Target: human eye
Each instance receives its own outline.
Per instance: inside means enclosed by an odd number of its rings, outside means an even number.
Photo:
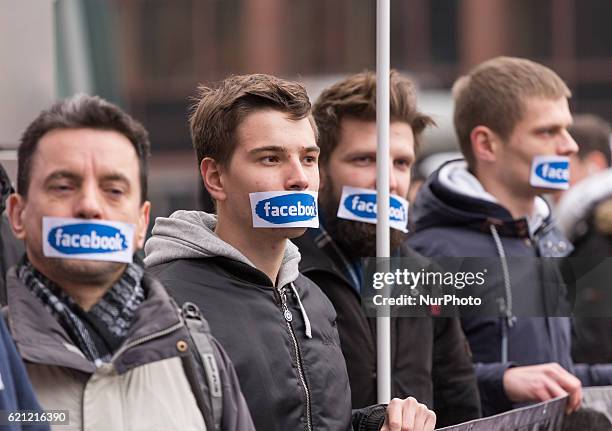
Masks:
[[[107,195],[112,199],[116,200],[124,196],[127,192],[127,186],[126,186],[120,182],[115,183],[114,181],[110,183],[102,185],[102,189],[106,195]]]
[[[59,193],[64,193],[72,191],[75,187],[74,186],[71,182],[67,181],[54,181],[56,182],[51,182],[48,187],[52,192]]]
[[[559,132],[560,129],[557,127],[547,127],[549,128],[544,128],[540,130],[538,134],[544,138],[548,138],[556,136]]]
[[[404,170],[409,169],[411,166],[411,160],[405,159],[398,159],[394,161],[394,165],[398,168]]]
[[[120,196],[124,194],[124,192],[122,189],[118,188],[109,188],[105,191],[109,194],[115,196]]]
[[[304,157],[304,163],[307,165],[313,165],[318,163],[318,156],[316,155],[308,155]]]
[[[265,165],[275,165],[279,163],[280,162],[280,158],[276,155],[264,155],[258,160]]]
[[[373,163],[375,163],[375,159],[373,156],[369,155],[357,155],[359,156],[355,156],[351,159],[351,163],[357,166],[367,166]]]

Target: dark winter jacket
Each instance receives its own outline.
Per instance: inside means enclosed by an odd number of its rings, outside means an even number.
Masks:
[[[392,396],[402,398],[412,396],[436,412],[438,426],[451,425],[480,417],[480,401],[468,345],[457,318],[400,317],[391,319],[392,371]],[[346,359],[354,408],[360,408],[376,402],[376,318],[367,318],[362,308],[359,294],[344,273],[338,254],[343,253],[323,229],[309,229],[306,234],[293,241],[298,245],[301,254],[300,271],[318,285],[328,297],[336,309],[338,326],[343,354]],[[402,257],[423,258],[407,247],[403,247]]]
[[[568,280],[580,279],[594,267],[598,267],[599,282],[577,291],[577,287],[588,285],[587,283],[574,285],[570,284],[572,295],[577,301],[577,308],[587,307],[586,312],[594,317],[577,317],[573,319],[572,355],[574,360],[591,364],[612,362],[612,309],[610,301],[601,300],[601,298],[610,298],[610,277],[612,270],[612,168],[585,178],[565,193],[557,208],[559,226],[574,246],[574,250],[567,260],[565,275]],[[602,266],[607,269],[602,272]],[[592,303],[595,297],[597,303]]]
[[[69,431],[126,430],[140,429],[191,430],[215,429],[209,403],[204,402],[203,370],[196,355],[197,350],[175,303],[157,280],[146,273],[142,284],[146,291],[147,298],[138,308],[126,340],[114,354],[110,362],[97,366],[85,357],[75,345],[62,326],[20,280],[13,267],[7,277],[8,319],[12,336],[43,408],[47,410],[69,410],[69,425],[59,425],[53,429]],[[222,396],[221,429],[231,431],[254,431],[254,426],[229,358],[213,339],[213,353],[216,361]]]
[[[279,430],[349,430],[352,424],[358,430],[378,430],[384,418],[384,407],[380,406],[351,413],[350,391],[346,368],[340,345],[333,306],[317,286],[298,272],[299,253],[294,245],[288,242],[276,285],[243,255],[214,234],[215,217],[202,212],[178,211],[169,218],[158,218],[153,229],[153,235],[146,245],[146,263],[179,302],[192,301],[201,308],[210,324],[212,332],[220,341],[232,359],[257,429],[269,431]]]
[[[571,252],[571,245],[552,223],[548,206],[541,198],[536,201],[536,211],[531,220],[515,218],[490,195],[484,190],[476,178],[469,173],[465,162],[461,160],[446,163],[428,179],[419,192],[411,210],[410,219],[411,235],[407,243],[421,254],[431,257],[562,257]],[[574,366],[570,353],[571,349],[570,319],[565,317],[549,317],[517,318],[509,313],[503,318],[464,318],[461,323],[472,348],[485,416],[512,408],[503,388],[503,374],[509,366],[556,362],[580,378],[584,386],[610,384],[612,375],[608,366],[594,367]],[[559,286],[564,284],[559,271],[536,273],[536,265],[525,265],[514,269],[500,284],[509,283],[506,287],[489,283],[484,286],[488,289],[503,292],[510,288],[513,295],[502,295],[499,300],[506,303],[505,311],[512,310],[512,296],[520,296],[523,301],[544,301],[542,283]]]
[[[20,410],[42,410],[36,399],[31,385],[22,362],[18,354],[5,324],[4,320],[0,315],[0,411],[5,412],[16,412]],[[17,431],[22,429],[21,425],[16,422],[13,424],[7,424],[0,427],[1,429],[9,431]],[[45,431],[49,429],[48,425],[39,424],[22,428],[34,431]]]
[[[0,306],[6,304],[6,293],[5,280],[6,274],[10,268],[18,262],[24,251],[23,243],[14,237],[7,217],[4,212],[6,205],[6,201],[12,190],[10,180],[0,163]]]

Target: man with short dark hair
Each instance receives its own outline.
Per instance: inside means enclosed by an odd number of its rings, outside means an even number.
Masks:
[[[484,286],[499,309],[499,317],[473,317],[461,319],[474,356],[484,415],[491,415],[525,402],[546,400],[569,393],[568,411],[577,409],[582,398],[581,385],[608,384],[611,374],[606,368],[584,367],[574,364],[570,355],[570,320],[566,317],[518,317],[512,313],[517,300],[537,306],[548,300],[545,288],[564,286],[558,270],[542,270],[537,258],[563,257],[570,253],[571,246],[554,225],[549,207],[538,194],[568,185],[568,157],[577,152],[577,145],[567,130],[573,121],[567,99],[572,95],[563,80],[549,68],[525,59],[498,57],[478,65],[455,83],[453,90],[455,104],[454,123],[464,159],[446,163],[426,181],[411,208],[411,235],[407,243],[428,257],[494,257],[500,259],[500,268],[510,267],[509,258],[523,257],[523,265],[515,265]],[[556,303],[564,304],[565,292],[561,290],[555,298]]]
[[[68,429],[107,430],[159,429],[170,430],[253,430],[253,425],[230,362],[218,345],[208,337],[205,322],[193,307],[180,311],[159,282],[146,273],[140,262],[133,260],[134,253],[143,246],[150,210],[146,187],[149,140],[144,128],[116,106],[96,97],[78,95],[54,105],[40,114],[24,132],[18,152],[18,190],[8,200],[8,213],[14,234],[25,242],[26,255],[7,275],[8,319],[11,332],[43,408],[50,410],[68,410]]]
[[[258,74],[228,77],[216,88],[202,87],[191,120],[191,132],[204,185],[216,203],[217,217],[198,211],[178,211],[169,218],[157,218],[151,239],[146,244],[146,262],[160,278],[179,302],[192,301],[204,310],[213,330],[232,358],[257,428],[263,430],[384,430],[433,430],[436,415],[414,399],[392,400],[388,407],[372,406],[352,413],[349,383],[336,327],[333,307],[318,287],[298,272],[299,251],[288,239],[302,235],[306,227],[317,225],[316,193],[319,187],[317,132],[310,114],[310,103],[303,85],[269,76]]]
[[[338,327],[343,353],[346,358],[354,409],[374,403],[376,395],[376,319],[367,317],[361,306],[361,258],[376,255],[376,225],[367,222],[340,218],[338,211],[344,188],[351,187],[376,190],[376,75],[371,72],[363,72],[346,78],[325,89],[314,104],[313,114],[319,129],[321,187],[319,197],[322,221],[318,229],[311,229],[303,236],[294,240],[302,255],[300,270],[318,285],[332,302],[338,315]],[[398,397],[412,396],[436,410],[438,426],[447,426],[480,417],[480,401],[469,350],[458,319],[433,319],[429,317],[402,317],[391,319],[392,343],[392,393]],[[390,158],[390,193],[406,199],[409,190],[411,169],[423,130],[434,121],[417,110],[415,88],[410,80],[393,71],[390,77]],[[413,259],[426,260],[407,247],[399,248],[407,235],[402,230],[391,229],[391,254]]]

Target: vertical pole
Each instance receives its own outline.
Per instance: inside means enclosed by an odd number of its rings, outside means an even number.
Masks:
[[[389,147],[390,102],[389,85],[390,61],[390,0],[377,0],[377,41],[376,45],[377,71],[376,117],[377,127],[377,207],[376,258],[388,258],[390,254],[389,209],[389,160],[390,156]],[[390,317],[386,316],[377,316],[377,397],[379,403],[388,403],[391,396],[391,368]]]

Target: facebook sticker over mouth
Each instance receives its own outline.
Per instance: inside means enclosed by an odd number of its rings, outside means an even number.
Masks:
[[[531,186],[558,190],[567,190],[569,187],[569,158],[565,156],[548,156],[542,155],[540,156],[535,156],[532,162],[531,171],[530,182]]]
[[[349,220],[360,221],[373,224],[377,224],[377,195],[375,190],[344,186],[337,214],[337,217]],[[408,212],[408,202],[399,196],[395,195],[390,195],[389,217],[389,226],[403,232],[407,232]]]
[[[276,191],[272,192],[262,192],[250,193],[250,199],[252,212],[253,228],[282,228],[305,227],[315,228],[319,227],[317,196],[317,192],[307,191],[301,191],[297,192],[287,191]]]
[[[116,221],[70,218],[43,217],[43,254],[47,257],[88,260],[107,261],[131,263],[133,258],[133,243],[134,225]]]

